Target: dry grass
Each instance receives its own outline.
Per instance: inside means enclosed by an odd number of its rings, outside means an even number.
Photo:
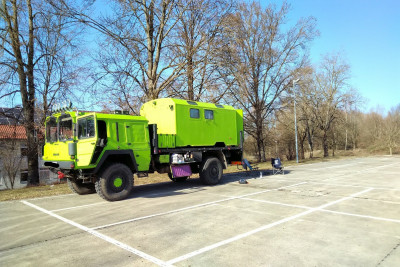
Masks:
[[[48,196],[60,195],[65,194],[70,194],[71,192],[66,183],[60,183],[62,184],[47,185],[43,185],[31,187],[27,187],[19,189],[9,190],[4,190],[0,191],[0,201],[18,200],[32,198],[38,198]]]

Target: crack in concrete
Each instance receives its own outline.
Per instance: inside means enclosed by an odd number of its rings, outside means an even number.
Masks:
[[[79,233],[75,233],[67,235],[60,236],[58,237],[50,238],[43,240],[38,241],[31,243],[8,248],[1,250],[0,248],[0,253],[3,253],[17,249],[28,247],[40,244],[57,240],[64,238],[66,238],[79,235],[86,234],[85,232],[81,232]]]
[[[384,257],[383,258],[376,266],[380,266],[395,250],[400,247],[400,242],[390,250],[388,254]]]

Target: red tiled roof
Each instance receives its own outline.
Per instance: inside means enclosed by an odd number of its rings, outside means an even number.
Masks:
[[[26,140],[27,138],[26,134],[25,127],[21,125],[0,125],[0,139],[9,139]]]

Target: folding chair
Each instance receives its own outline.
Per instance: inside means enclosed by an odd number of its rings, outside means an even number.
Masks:
[[[242,165],[245,170],[249,169],[250,171],[257,170],[258,170],[258,166],[254,165],[252,166],[247,159],[243,159],[242,164]]]
[[[280,159],[281,158],[271,158],[271,163],[273,170],[272,168],[273,174],[273,175],[278,174],[284,174],[284,172],[283,168],[284,168]]]

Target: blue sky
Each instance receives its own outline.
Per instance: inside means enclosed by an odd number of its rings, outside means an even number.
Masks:
[[[367,100],[361,110],[367,112],[379,106],[380,112],[384,112],[395,106],[400,104],[400,0],[285,0],[292,6],[288,16],[288,24],[293,25],[302,17],[314,16],[317,20],[317,28],[321,34],[312,43],[310,49],[312,64],[318,64],[323,54],[340,52],[350,65],[352,72],[351,85],[359,90],[360,94]],[[95,5],[100,13],[106,13],[110,10],[104,7],[108,0],[98,0]],[[279,7],[284,0],[258,0],[263,7],[270,3],[276,3]],[[89,38],[89,43],[94,43],[93,39]],[[2,100],[0,104],[4,105]]]
[[[314,16],[317,20],[317,25],[320,35],[311,45],[310,51],[312,62],[317,65],[322,55],[339,52],[344,55],[345,60],[350,64],[352,74],[351,85],[358,89],[362,96],[367,100],[362,110],[367,112],[380,106],[381,111],[388,111],[392,107],[400,104],[400,0],[304,0],[300,1],[286,0],[291,6],[291,10],[288,16],[289,22],[292,26],[300,17]],[[259,1],[264,7],[271,1]],[[284,1],[276,0],[274,2],[279,6]]]
[[[312,42],[310,49],[310,55],[313,64],[317,65],[322,57],[328,53],[340,53],[351,67],[351,85],[357,89],[366,101],[360,108],[363,112],[367,112],[378,107],[380,112],[386,112],[400,103],[400,0],[285,0],[292,6],[288,16],[288,25],[293,25],[302,17],[314,16],[317,20],[317,28],[321,35]],[[259,0],[262,6],[266,6],[270,3],[275,3],[278,7],[282,5],[283,0]],[[104,14],[104,3],[108,1],[101,0],[96,3]]]

